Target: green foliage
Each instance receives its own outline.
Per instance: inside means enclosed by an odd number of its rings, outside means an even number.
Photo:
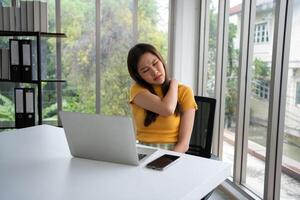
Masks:
[[[13,0],[0,0],[0,6],[11,6],[11,1]]]
[[[95,65],[96,59],[95,48],[95,5],[94,1],[66,0],[62,0],[62,9],[68,8],[68,12],[62,12],[62,31],[66,33],[68,37],[63,40],[63,55],[62,59],[63,67],[63,75],[67,80],[63,90],[64,98],[64,102],[63,106],[65,110],[72,110],[86,112],[95,112],[95,77],[101,75],[101,113],[117,115],[129,115],[128,99],[129,101],[128,92],[131,81],[127,71],[126,65],[127,53],[132,44],[132,1],[128,0],[121,0],[117,1],[105,0],[101,1],[101,20],[100,24],[101,28],[100,45],[100,66],[101,70],[100,74],[95,74]],[[139,3],[139,41],[149,42],[161,49],[163,54],[167,55],[167,34],[156,29],[156,25],[158,20],[156,1],[152,0]]]
[[[57,107],[56,103],[51,105],[50,105],[47,107],[43,109],[43,120],[49,121],[50,120],[56,120],[57,118],[56,119],[57,115]]]
[[[131,84],[131,80],[128,77],[129,75],[127,71],[127,68],[123,66],[116,66],[118,67],[113,67],[107,68],[107,69],[104,73],[101,79],[101,113],[108,115],[123,115],[128,116],[130,115],[130,111],[128,103],[129,101],[129,88]]]
[[[159,17],[158,6],[156,1],[154,0],[141,0],[143,1],[139,1],[138,14],[138,23],[139,25],[138,30],[139,36],[138,41],[141,42],[150,43],[156,47],[160,52],[164,58],[166,60],[167,60],[168,48],[167,50],[168,45],[167,34],[162,29],[161,31],[161,27],[158,27]]]
[[[226,105],[225,109],[226,121],[227,123],[226,125],[229,129],[231,126],[231,124],[236,111],[237,99],[237,95],[238,67],[239,59],[238,61],[239,50],[234,47],[234,39],[236,38],[237,30],[237,26],[234,24],[230,23],[229,26],[229,35],[228,42],[229,40],[228,47],[228,60],[227,71],[226,75],[227,75],[226,99],[225,98]]]
[[[101,76],[101,87],[100,92],[101,112],[110,115],[130,115],[130,111],[128,103],[129,99],[129,89],[131,84],[131,80],[127,71],[126,62],[128,50],[132,45],[133,40],[132,27],[132,0],[101,0],[100,43],[100,66],[101,70],[100,74],[96,74],[96,66],[95,19],[96,13],[94,0],[61,0],[61,16],[62,32],[66,33],[67,37],[62,39],[62,59],[63,79],[67,80],[67,84],[63,84],[63,109],[73,111],[95,113],[95,76]],[[161,30],[158,26],[160,18],[158,11],[157,1],[153,0],[144,0],[139,2],[138,13],[138,26],[139,36],[138,41],[150,43],[156,46],[166,60],[167,58],[168,48],[167,32]],[[56,38],[42,39],[42,66],[45,79],[56,79]],[[57,116],[56,93],[56,84],[50,83],[43,83],[43,120],[56,120]],[[0,120],[14,120],[14,105],[9,98],[2,95],[0,97]],[[55,14],[55,1],[48,1],[49,32],[54,32],[56,29]],[[0,41],[1,48],[7,46],[7,38],[3,38]],[[7,5],[11,3],[7,0],[0,0]]]
[[[255,58],[254,63],[254,78],[260,80],[268,80],[270,76],[270,67],[268,67],[268,63],[259,58]]]
[[[209,28],[208,55],[208,62],[207,81],[207,90],[208,96],[214,97],[216,95],[214,94],[215,88],[215,80],[216,60],[216,50],[217,40],[216,42],[217,34],[217,23],[218,17],[217,8],[215,8],[211,2],[210,8],[209,11]]]
[[[0,95],[0,121],[14,121],[14,103],[7,97],[1,94]]]

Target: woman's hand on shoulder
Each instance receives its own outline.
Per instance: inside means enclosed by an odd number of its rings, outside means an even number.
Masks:
[[[171,87],[178,88],[179,83],[178,80],[177,80],[174,78],[173,77],[170,81],[170,87],[173,86]]]
[[[174,114],[176,108],[178,97],[178,81],[175,79],[171,79],[169,88],[167,94],[162,98],[154,94],[147,90],[142,92],[138,93],[133,100],[134,103],[140,107],[158,114],[164,116],[169,116]]]

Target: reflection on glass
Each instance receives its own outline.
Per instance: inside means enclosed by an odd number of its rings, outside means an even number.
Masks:
[[[223,160],[230,162],[233,167],[234,157],[234,143],[235,139],[236,119],[237,92],[238,77],[239,55],[240,33],[238,28],[240,27],[240,19],[242,3],[242,0],[236,1],[230,0],[229,17],[229,24],[228,55],[228,60],[226,77],[227,81],[226,86],[225,112],[225,127],[224,131],[223,154]]]
[[[264,182],[266,146],[266,142],[268,123],[269,92],[271,73],[272,51],[272,38],[269,36],[273,35],[275,5],[272,0],[266,1],[256,1],[256,15],[254,31],[254,39],[253,43],[254,47],[253,52],[252,72],[250,106],[250,117],[248,135],[248,145],[247,166],[245,184],[256,193],[262,197],[263,195]]]
[[[282,170],[281,183],[280,199],[300,199],[300,131],[300,57],[299,52],[300,40],[298,36],[298,32],[300,27],[300,17],[299,13],[300,7],[300,0],[295,0],[293,8],[293,16],[291,37],[289,62],[288,73],[287,89],[286,94],[286,103],[285,124],[283,146]]]
[[[216,56],[217,50],[216,52],[217,38],[217,31],[218,11],[218,6],[219,8],[218,0],[212,0],[210,1],[209,10],[209,30],[208,59],[207,79],[207,89],[206,87],[207,96],[211,97],[215,97],[215,81],[216,61]]]

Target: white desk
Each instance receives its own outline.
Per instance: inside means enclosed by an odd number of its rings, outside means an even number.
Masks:
[[[218,161],[163,150],[159,150],[149,157],[139,166],[132,166],[89,160],[85,159],[73,158],[70,154],[63,129],[47,125],[39,126],[0,133],[0,200],[38,200],[103,200],[125,199],[132,200],[156,200],[199,199],[204,196],[226,179],[230,174],[230,165],[226,163]],[[145,168],[145,164],[164,153],[168,153],[182,156],[179,161],[164,171],[157,171]]]

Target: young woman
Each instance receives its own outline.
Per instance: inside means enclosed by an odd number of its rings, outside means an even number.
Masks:
[[[184,153],[188,150],[194,119],[195,111],[197,107],[192,90],[187,86],[178,83],[178,81],[174,79],[169,79],[167,75],[165,62],[159,52],[152,45],[148,44],[140,43],[131,48],[128,54],[127,63],[129,73],[131,77],[135,82],[132,86],[130,92],[130,102],[132,110],[133,118],[136,128],[138,141],[143,144],[157,147]]]

